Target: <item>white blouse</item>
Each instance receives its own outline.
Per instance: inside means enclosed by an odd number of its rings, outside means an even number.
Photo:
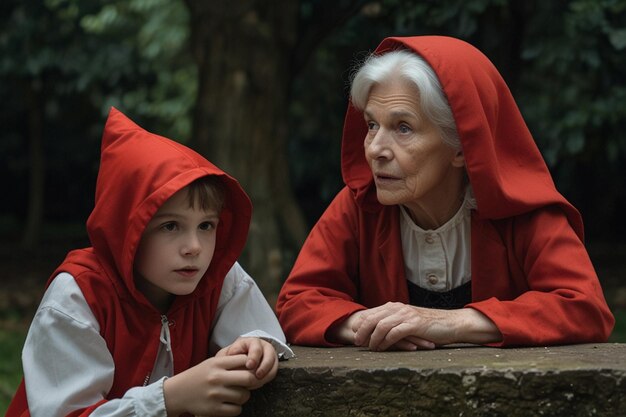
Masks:
[[[400,205],[401,214],[400,221],[401,238],[405,265],[406,279],[426,290],[441,292],[449,291],[466,283],[471,280],[471,211],[475,206],[475,201],[468,186],[461,209],[447,222],[435,230],[425,230],[415,224],[406,209]]]
[[[105,398],[113,383],[115,364],[103,338],[99,335],[99,324],[86,302],[80,289],[71,274],[61,273],[51,282],[34,317],[23,349],[22,358],[27,396],[31,417],[48,417],[65,416],[74,410],[90,406]],[[239,336],[255,336],[270,341],[281,358],[288,359],[295,354],[286,344],[285,337],[273,311],[252,279],[239,264],[235,264],[225,278],[214,321],[210,342],[211,352],[230,344]],[[107,401],[89,415],[96,417],[147,416],[156,417],[166,417],[165,404],[163,394],[163,380],[173,373],[167,321],[164,319],[161,343],[151,377],[146,386],[132,388],[121,398]]]

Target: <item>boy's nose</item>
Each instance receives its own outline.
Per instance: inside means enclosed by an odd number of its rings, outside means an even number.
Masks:
[[[188,236],[184,243],[183,248],[182,246],[182,251],[185,256],[194,256],[200,253],[201,249],[200,239],[195,234],[191,234],[193,235]]]

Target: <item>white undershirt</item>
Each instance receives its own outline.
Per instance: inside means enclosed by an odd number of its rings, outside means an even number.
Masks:
[[[71,274],[61,273],[52,282],[47,290],[35,315],[24,346],[22,357],[27,396],[31,417],[48,417],[65,416],[74,410],[90,406],[105,398],[113,383],[115,365],[105,341],[99,334],[99,324],[86,302],[80,289]],[[212,353],[230,344],[239,336],[252,336],[261,337],[271,342],[279,355],[287,359],[294,355],[285,342],[285,337],[275,315],[255,283],[239,264],[235,264],[226,276],[220,297],[211,335],[210,346]],[[159,351],[148,385],[130,389],[122,398],[109,401],[96,409],[91,415],[95,417],[118,417],[125,416],[166,417],[162,386],[165,378],[172,375],[171,355],[167,325],[164,320]]]
[[[450,220],[435,230],[425,230],[415,224],[404,206],[400,206],[401,213],[400,220],[401,239],[405,264],[405,271],[407,280],[427,290],[439,292],[449,291],[466,283],[471,280],[471,234],[471,211],[475,204],[470,188],[468,186],[462,206]]]

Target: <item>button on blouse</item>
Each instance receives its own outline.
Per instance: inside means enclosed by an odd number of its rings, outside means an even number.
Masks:
[[[471,209],[476,206],[469,187],[465,195],[464,202],[459,210],[448,222],[434,230],[425,230],[416,225],[405,208],[400,206],[401,214],[400,218],[401,234],[406,276],[408,280],[421,287],[428,290],[442,292],[451,290],[464,284],[471,280],[471,267],[470,263],[471,249],[470,233],[471,225]]]

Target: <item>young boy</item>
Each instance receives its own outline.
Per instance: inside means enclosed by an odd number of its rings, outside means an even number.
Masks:
[[[236,181],[189,148],[163,137],[148,132],[112,108],[104,130],[94,209],[86,224],[92,247],[71,251],[49,280],[47,290],[32,322],[22,355],[25,376],[5,416],[177,416],[183,414],[237,416],[253,390],[272,380],[277,372],[277,353],[286,358],[293,356],[273,312],[252,280],[236,261],[244,246],[251,216],[251,203]]]

